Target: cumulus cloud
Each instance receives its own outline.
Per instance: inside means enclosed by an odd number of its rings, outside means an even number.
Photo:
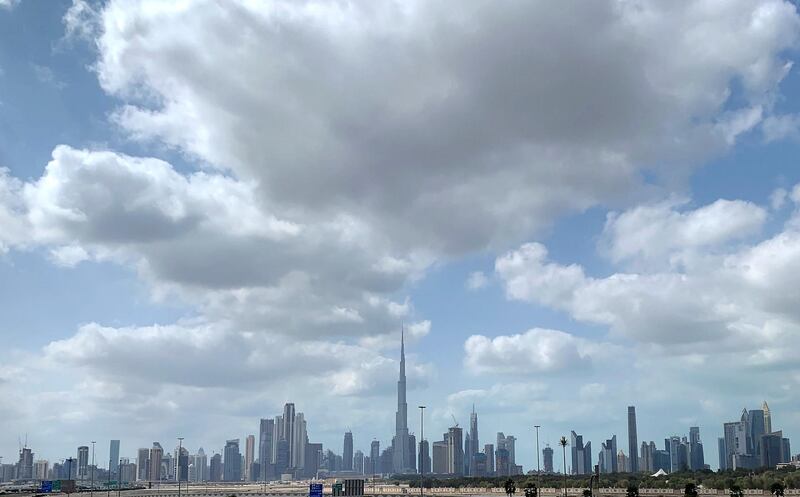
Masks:
[[[481,271],[476,271],[471,273],[470,274],[466,282],[467,289],[472,290],[477,290],[482,288],[486,286],[489,282],[487,276]]]
[[[800,318],[793,304],[800,296],[791,281],[800,270],[800,235],[789,221],[785,230],[769,238],[749,244],[726,245],[722,242],[761,225],[764,217],[763,209],[746,203],[717,202],[688,212],[679,212],[661,207],[638,207],[612,218],[610,224],[611,245],[620,258],[644,255],[654,259],[671,257],[671,250],[713,244],[720,245],[718,252],[685,259],[680,267],[656,263],[661,270],[615,273],[605,277],[590,277],[581,266],[560,264],[549,259],[546,248],[539,244],[527,244],[496,259],[496,272],[504,283],[507,296],[512,299],[528,301],[564,311],[579,321],[609,326],[613,333],[633,339],[635,343],[652,344],[676,350],[688,351],[700,344],[713,347],[716,352],[760,350],[762,359],[776,357],[786,340],[795,343],[799,337],[793,331]],[[725,212],[735,212],[737,219],[724,220]]]
[[[474,335],[468,338],[464,345],[465,357],[464,362],[466,369],[476,375],[485,373],[519,375],[565,371],[575,371],[587,368],[591,365],[591,357],[586,343],[580,339],[562,331],[536,328],[520,334],[490,338],[482,335]]]
[[[103,89],[123,101],[113,116],[131,137],[165,143],[218,168],[258,181],[260,195],[314,217],[334,210],[354,216],[401,247],[422,245],[452,254],[522,240],[558,215],[615,199],[638,187],[643,163],[660,175],[675,175],[675,164],[694,164],[729,147],[737,136],[755,127],[766,115],[790,64],[781,54],[797,44],[800,20],[792,3],[780,1],[677,4],[654,2],[598,2],[569,9],[560,4],[522,3],[499,9],[491,2],[431,4],[427,2],[254,4],[248,3],[109,1],[99,14],[98,77]],[[744,103],[738,108],[730,100],[733,81],[741,82]]]

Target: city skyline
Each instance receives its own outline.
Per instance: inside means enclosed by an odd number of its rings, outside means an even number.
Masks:
[[[619,466],[641,444],[653,464],[693,454],[716,468],[722,458],[746,466],[760,456],[772,461],[786,439],[800,441],[800,167],[800,13],[794,0],[525,2],[390,0],[306,1],[0,0],[0,457],[14,462],[26,432],[36,460],[75,457],[86,470],[86,446],[99,465],[110,464],[111,440],[120,440],[120,456],[138,460],[147,450],[169,461],[181,436],[192,455],[203,446],[209,470],[222,475],[224,450],[258,461],[262,441],[285,468],[305,468],[307,450],[343,452],[345,430],[353,436],[353,452],[372,459],[372,440],[397,469],[419,466],[411,451],[421,443],[418,406],[423,405],[430,460],[471,474],[491,465],[534,467],[534,425],[540,425],[540,448],[549,444],[560,466],[560,436],[592,445],[577,461]]]

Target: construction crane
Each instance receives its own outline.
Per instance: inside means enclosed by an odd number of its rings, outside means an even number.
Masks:
[[[454,422],[454,427],[459,427],[459,424],[456,419],[454,415],[451,412],[451,416]]]

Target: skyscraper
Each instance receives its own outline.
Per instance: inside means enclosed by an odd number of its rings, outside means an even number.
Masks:
[[[769,406],[765,400],[762,405],[762,410],[764,414],[764,418],[765,432],[768,433],[772,433],[771,412],[770,414]]]
[[[635,473],[639,471],[639,467],[637,455],[638,447],[637,425],[636,420],[635,406],[628,406],[628,435],[629,453],[630,457],[629,459],[630,471]],[[591,473],[591,468],[588,469]]]
[[[295,431],[295,407],[294,403],[285,403],[282,419],[283,423],[282,436],[287,442],[288,448],[288,466],[293,468],[294,456],[294,448],[296,434]]]
[[[145,448],[138,449],[137,462],[137,481],[147,481],[149,476],[149,449]]]
[[[161,470],[163,454],[163,449],[158,442],[153,442],[153,446],[150,450],[149,457],[149,465],[148,480],[152,482],[161,481]]]
[[[474,404],[473,402],[472,411],[470,417],[469,449],[466,457],[468,461],[469,475],[474,477],[476,474],[474,466],[474,457],[479,451],[478,419]]]
[[[409,444],[409,434],[407,420],[406,381],[406,376],[404,346],[404,334],[401,328],[401,345],[400,368],[399,378],[397,386],[397,405],[395,435],[392,444],[393,472],[400,474],[408,473],[408,465],[410,449]]]
[[[78,463],[77,480],[84,480],[88,477],[89,451],[88,446],[78,446],[77,457]]]
[[[435,441],[432,445],[432,473],[441,475],[448,474],[449,470],[448,451],[448,443],[446,439],[442,441]]]
[[[376,440],[371,441],[370,460],[371,467],[367,469],[367,474],[375,475],[380,473],[380,442]]]
[[[304,414],[300,412],[295,414],[294,429],[292,447],[290,450],[291,455],[290,462],[292,469],[301,470],[297,473],[302,475],[305,464],[305,449],[308,442],[307,431],[307,424],[304,418]]]
[[[554,468],[553,463],[553,456],[554,450],[547,445],[543,450],[544,470],[545,473],[553,473]]]
[[[607,440],[601,444],[601,451],[599,455],[599,461],[600,471],[603,473],[614,473],[618,471],[617,464],[617,445],[616,434],[612,438]]]
[[[689,469],[695,471],[702,470],[705,465],[703,444],[700,439],[699,427],[690,427],[688,448],[689,454]]]
[[[19,459],[17,467],[16,478],[22,480],[29,480],[33,478],[33,471],[34,455],[31,449],[26,446],[21,449],[19,455]],[[87,446],[86,459],[88,461],[88,447]],[[88,468],[88,462],[87,463]]]
[[[357,474],[361,475],[365,474],[364,471],[364,458],[365,460],[364,453],[360,450],[356,450],[353,457],[353,471]]]
[[[486,456],[486,470],[488,475],[494,474],[495,470],[495,448],[494,444],[486,444],[484,447],[484,453]]]
[[[591,442],[589,442],[584,445],[582,435],[578,435],[575,431],[571,431],[571,448],[570,446],[572,463],[571,474],[580,475],[590,474],[592,471],[592,459]]]
[[[273,459],[273,452],[275,423],[275,419],[261,419],[259,430],[259,454],[260,474],[258,479],[265,481],[274,473],[271,470]]]
[[[193,458],[193,463],[195,467],[195,481],[200,482],[207,481],[209,478],[207,466],[208,464],[207,457],[202,447],[201,447]]]
[[[446,438],[447,446],[448,468],[448,473],[455,475],[463,475],[464,462],[464,458],[462,440],[462,428],[456,426],[449,428]]]
[[[209,477],[209,481],[217,482],[222,480],[222,456],[219,454],[214,454],[210,460]]]
[[[119,464],[120,440],[110,440],[109,461],[109,470],[113,476],[114,475],[119,476]]]
[[[224,450],[223,481],[230,482],[237,482],[242,480],[242,473],[241,469],[242,459],[239,446],[239,439],[227,440]]]
[[[419,459],[418,464],[420,473],[430,475],[432,468],[431,463],[431,459],[429,451],[429,445],[427,440],[423,440],[419,442],[419,448],[418,455]]]
[[[348,430],[344,435],[343,452],[343,471],[353,471],[353,439],[352,432]]]
[[[246,437],[245,458],[245,462],[244,473],[246,481],[254,481],[252,477],[251,472],[252,466],[255,460],[255,435],[249,435]]]

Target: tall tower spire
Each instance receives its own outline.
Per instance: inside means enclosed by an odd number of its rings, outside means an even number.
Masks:
[[[401,324],[401,337],[400,368],[397,393],[396,431],[393,441],[393,469],[396,474],[404,474],[411,465],[409,462],[411,451],[407,421],[406,380],[405,358],[404,345],[404,326]]]

